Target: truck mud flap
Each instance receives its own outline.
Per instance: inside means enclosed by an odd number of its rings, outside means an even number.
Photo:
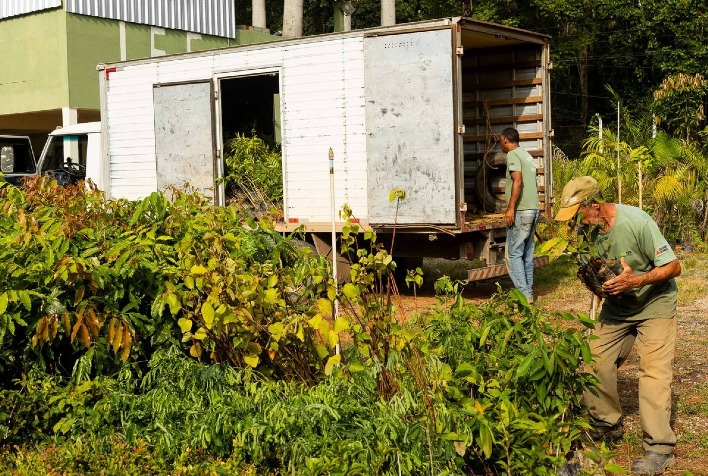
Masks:
[[[506,264],[499,264],[501,265],[490,266],[482,268],[472,269],[468,271],[468,275],[467,282],[478,281],[503,276],[508,274],[508,272]],[[539,256],[534,258],[534,267],[536,268],[542,266],[547,265],[549,261],[548,256]]]

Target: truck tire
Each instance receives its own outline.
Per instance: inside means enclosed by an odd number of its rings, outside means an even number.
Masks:
[[[480,202],[480,208],[489,213],[503,213],[506,209],[506,205],[504,189],[506,180],[506,153],[502,152],[497,152],[483,160],[476,177],[475,182],[476,193]]]

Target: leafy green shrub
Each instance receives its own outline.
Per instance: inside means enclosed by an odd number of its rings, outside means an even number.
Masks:
[[[97,375],[110,375],[127,362],[140,367],[158,349],[182,344],[195,358],[257,368],[265,374],[314,382],[338,341],[338,334],[322,316],[331,311],[332,285],[325,260],[293,246],[266,221],[255,222],[237,207],[215,207],[200,195],[176,193],[173,202],[156,192],[140,202],[104,201],[102,195],[75,187],[58,187],[41,178],[23,189],[7,186],[0,190],[0,262],[7,264],[0,271],[0,361],[6,382],[19,378],[28,363],[37,362],[50,371],[70,376],[87,349],[93,350],[77,369],[82,379]]]
[[[266,212],[275,207],[281,206],[283,199],[283,183],[282,158],[279,145],[272,147],[259,137],[249,137],[239,134],[225,143],[226,149],[224,158],[225,166],[224,180],[226,188],[226,195],[242,202],[246,201],[260,213]]]
[[[224,459],[231,468],[253,469],[259,473],[336,474],[450,474],[490,472],[549,474],[580,435],[579,397],[591,379],[577,369],[591,358],[582,334],[571,326],[559,326],[516,291],[478,307],[463,301],[458,283],[443,279],[436,283],[441,302],[410,325],[397,322],[395,299],[394,262],[372,233],[364,233],[368,248],[358,247],[359,231],[349,223],[344,229],[342,251],[353,259],[351,282],[336,290],[325,260],[295,247],[266,220],[255,221],[237,207],[214,207],[203,196],[177,193],[171,202],[158,192],[139,202],[104,202],[100,195],[77,188],[59,189],[40,179],[25,189],[0,188],[0,254],[1,358],[5,388],[2,394],[2,444],[20,442],[24,431],[38,442],[52,434],[67,445],[63,450],[67,472],[107,471],[101,462],[86,461],[82,441],[109,456],[117,433],[129,448],[148,447],[151,457],[139,464],[195,467]],[[349,313],[333,316],[335,296]],[[417,271],[408,276],[418,286],[423,278]]]
[[[507,297],[498,295],[482,306],[464,302],[454,282],[442,280],[437,285],[442,294],[452,293],[447,300],[440,300],[443,307],[423,317],[427,323],[425,348],[437,371],[429,377],[434,391],[443,405],[436,413],[443,420],[437,422],[442,440],[457,441],[456,449],[474,466],[502,469],[509,474],[546,474],[550,467],[559,466],[586,424],[580,402],[583,390],[594,383],[592,375],[578,371],[582,363],[589,364],[593,359],[582,331],[572,326],[560,326],[539,308],[528,306],[522,294],[513,289]],[[594,323],[582,314],[577,318],[565,313],[559,318],[592,327]]]

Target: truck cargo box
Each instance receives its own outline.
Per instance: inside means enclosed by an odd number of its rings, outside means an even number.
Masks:
[[[520,144],[537,160],[537,187],[545,217],[550,216],[551,204],[549,67],[548,37],[541,34],[463,18],[445,19],[361,30],[103,65],[99,65],[104,143],[103,165],[108,197],[142,198],[155,190],[188,184],[223,204],[225,200],[222,178],[224,142],[243,124],[256,124],[282,144],[284,198],[280,230],[287,231],[302,226],[322,239],[331,228],[332,200],[337,211],[347,203],[363,227],[375,228],[384,239],[396,227],[397,255],[485,259],[489,265],[496,265],[504,244],[505,226],[503,222],[505,161],[494,137],[506,127],[514,127],[520,132]],[[395,189],[403,189],[407,195],[397,212],[388,195]],[[331,200],[328,153],[331,147],[334,155],[334,196]]]

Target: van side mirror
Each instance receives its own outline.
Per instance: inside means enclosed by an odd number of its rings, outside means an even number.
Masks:
[[[0,171],[5,174],[14,172],[15,159],[14,154],[14,148],[11,146],[2,146],[0,149]]]

